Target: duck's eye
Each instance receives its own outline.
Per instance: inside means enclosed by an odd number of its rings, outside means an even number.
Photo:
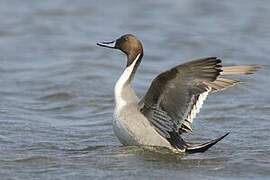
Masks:
[[[127,41],[128,39],[128,37],[125,37],[124,40]]]

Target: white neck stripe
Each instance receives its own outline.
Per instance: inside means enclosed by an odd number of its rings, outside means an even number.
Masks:
[[[118,80],[115,86],[114,91],[115,95],[116,107],[119,108],[125,105],[126,103],[123,97],[122,96],[122,91],[125,85],[129,79],[132,74],[134,68],[141,54],[138,54],[136,58],[132,63],[132,64],[127,67],[126,68]]]

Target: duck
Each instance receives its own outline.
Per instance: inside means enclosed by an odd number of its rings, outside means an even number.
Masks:
[[[192,124],[208,95],[222,91],[239,83],[240,81],[229,78],[232,75],[241,75],[252,74],[261,67],[255,64],[251,65],[229,66],[223,66],[220,58],[216,57],[207,57],[195,59],[171,68],[161,73],[153,79],[150,86],[145,95],[141,99],[137,96],[132,86],[132,82],[144,55],[142,42],[132,34],[126,34],[113,41],[99,42],[96,44],[102,47],[120,50],[126,55],[126,66],[122,74],[116,83],[114,89],[115,105],[113,123],[113,131],[123,146],[139,146],[160,147],[169,149],[177,153],[203,153],[229,134],[229,132],[220,137],[204,143],[193,143],[185,141],[182,136],[186,133],[191,133],[193,130]]]

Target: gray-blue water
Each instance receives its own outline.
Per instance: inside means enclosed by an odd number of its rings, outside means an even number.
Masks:
[[[122,0],[109,1],[101,0],[50,0],[46,1],[26,0],[0,0],[0,179],[136,179],[270,179],[270,99],[269,95],[270,83],[269,77],[270,47],[270,1],[235,0],[217,1],[173,0],[169,1],[151,0],[126,1]],[[255,75],[239,78],[243,81],[241,85],[210,96],[206,102],[202,111],[194,123],[194,132],[184,138],[197,142],[203,142],[231,131],[229,136],[205,153],[181,157],[168,154],[160,154],[133,147],[123,147],[114,136],[111,123],[114,105],[113,88],[125,65],[125,56],[119,52],[98,47],[94,44],[101,40],[112,40],[126,33],[132,33],[142,40],[145,50],[145,56],[135,78],[134,85],[138,94],[143,95],[154,77],[162,71],[196,57],[215,56],[221,57],[226,65],[263,63],[264,68]]]

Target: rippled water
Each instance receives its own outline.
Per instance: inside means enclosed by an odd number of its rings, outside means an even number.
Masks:
[[[270,1],[233,0],[217,1],[174,0],[170,1],[152,0],[127,1],[121,0],[111,1],[97,0],[87,1],[55,0],[41,1],[1,0],[0,5],[0,170],[1,179],[152,179],[240,179],[265,179],[270,177],[270,101],[269,94],[270,12]],[[240,86],[233,88],[221,93],[210,96],[201,113],[195,121],[194,133],[184,138],[198,142],[208,140],[228,132],[232,133],[206,153],[186,156],[182,157],[168,153],[161,154],[134,147],[123,147],[114,136],[111,125],[114,102],[113,87],[124,68],[124,57],[121,53],[97,47],[95,43],[100,40],[112,40],[127,32],[135,34],[144,42],[145,56],[134,83],[137,93],[143,95],[152,79],[161,71],[192,58],[203,56],[220,56],[226,65],[263,63],[264,68],[254,76],[240,78],[244,83]]]

